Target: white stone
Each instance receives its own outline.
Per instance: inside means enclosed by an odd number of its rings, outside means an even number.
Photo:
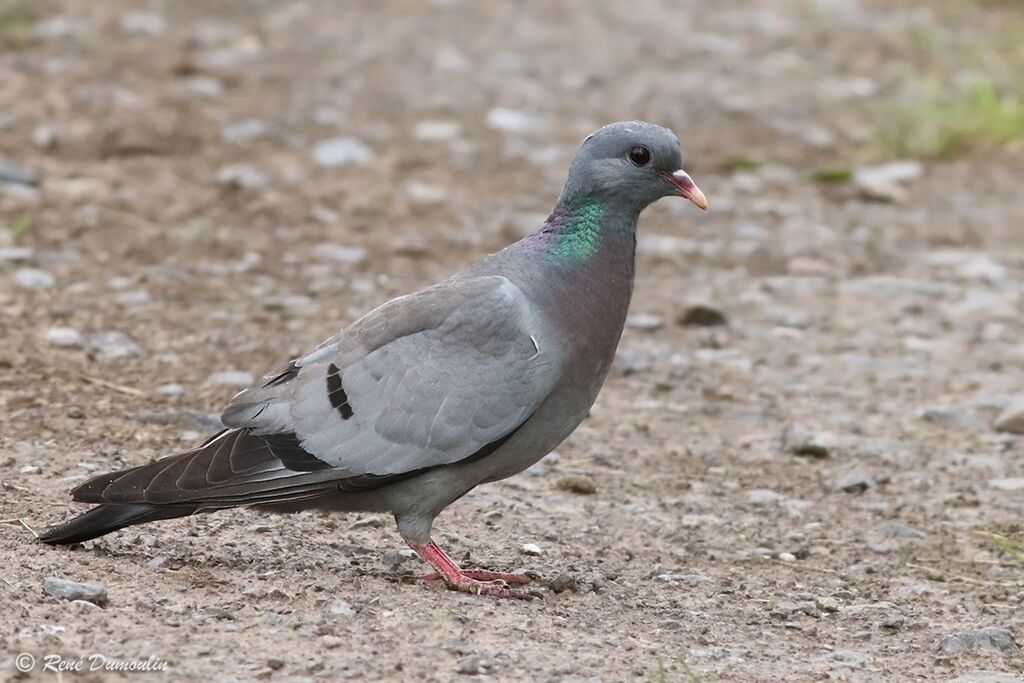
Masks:
[[[311,255],[314,259],[346,264],[355,264],[364,261],[367,257],[367,249],[360,246],[346,246],[328,243],[322,243],[312,248]]]
[[[122,34],[132,36],[159,36],[165,31],[165,21],[160,15],[142,12],[131,12],[122,16],[120,22],[120,29]]]
[[[317,163],[325,167],[341,167],[354,164],[361,164],[369,162],[373,156],[371,148],[356,138],[347,136],[340,136],[321,141],[313,148],[312,157]]]
[[[57,141],[57,135],[56,130],[52,125],[46,124],[40,124],[33,129],[31,136],[33,143],[41,149],[50,149],[54,147]]]
[[[761,507],[768,506],[776,504],[783,499],[782,495],[775,491],[768,489],[755,489],[748,491],[747,502],[754,506]]]
[[[224,142],[230,144],[236,144],[254,139],[268,136],[271,132],[271,127],[266,121],[259,119],[244,119],[225,126],[221,133],[221,137]]]
[[[884,180],[888,182],[895,182],[904,183],[913,181],[922,178],[924,171],[924,166],[920,161],[912,160],[902,160],[876,166],[859,167],[855,170],[854,177],[855,181],[859,178],[870,178],[876,180]]]
[[[268,186],[269,180],[266,174],[250,164],[233,164],[222,167],[218,170],[216,179],[219,184],[243,190],[261,190]]]
[[[52,288],[56,283],[56,278],[49,272],[34,268],[25,267],[15,271],[13,275],[14,282],[19,286],[24,288],[45,289]]]
[[[487,113],[486,120],[487,125],[493,129],[509,133],[524,133],[535,132],[547,128],[550,124],[549,118],[535,114],[499,107],[491,110]]]
[[[660,318],[653,315],[641,313],[637,313],[627,317],[626,322],[627,327],[641,331],[652,332],[659,330],[664,326],[664,321]]]
[[[923,174],[923,166],[919,161],[909,160],[894,162],[878,166],[861,167],[856,169],[853,176],[853,182],[865,198],[881,201],[900,202],[906,198],[906,191],[901,185],[919,179]]]
[[[1020,491],[1024,491],[1024,477],[1009,478],[1000,478],[992,479],[988,482],[991,487],[999,490],[1013,492]]]
[[[78,348],[82,346],[84,342],[82,334],[76,329],[67,327],[53,327],[48,330],[46,334],[46,342],[53,346],[63,348]]]
[[[448,200],[449,196],[447,191],[442,187],[425,183],[418,181],[410,181],[406,186],[406,191],[411,201],[416,204],[423,205],[434,205],[443,203]]]
[[[327,609],[327,614],[332,617],[339,618],[350,618],[355,616],[356,612],[348,602],[340,598],[332,601]]]
[[[129,336],[117,331],[105,331],[90,335],[87,341],[87,347],[98,354],[104,360],[114,360],[124,358],[142,356],[142,350]]]
[[[31,248],[21,247],[4,247],[0,249],[0,262],[22,262],[31,260],[34,256],[34,252]]]
[[[247,387],[254,383],[254,378],[252,374],[244,371],[230,370],[213,373],[207,379],[205,384],[217,386],[226,386]]]
[[[446,120],[424,120],[416,124],[413,133],[415,138],[424,141],[447,141],[452,140],[458,137],[460,133],[460,126],[458,122]]]
[[[1016,434],[1024,434],[1024,399],[1015,402],[1006,408],[997,418],[994,424],[996,430]]]

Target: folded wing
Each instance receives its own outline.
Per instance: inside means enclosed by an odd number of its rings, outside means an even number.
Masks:
[[[491,454],[530,418],[554,387],[560,363],[546,325],[519,289],[502,276],[450,281],[385,304],[256,387],[244,391],[234,398],[221,417],[229,429],[195,450],[130,470],[94,478],[76,490],[76,499],[92,502],[164,505],[195,503],[210,507],[298,500],[331,492],[368,490],[436,467]]]

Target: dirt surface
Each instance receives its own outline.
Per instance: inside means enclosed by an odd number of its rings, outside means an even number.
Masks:
[[[842,0],[563,2],[78,2],[0,3],[0,157],[41,174],[40,185],[0,184],[0,311],[0,679],[19,679],[15,656],[26,651],[38,659],[30,679],[58,680],[40,669],[44,655],[166,661],[164,673],[66,672],[60,680],[447,681],[474,675],[500,681],[1023,681],[1024,570],[977,530],[1015,536],[1024,510],[1022,439],[993,425],[1024,391],[1024,211],[1020,147],[984,147],[911,166],[901,181],[820,183],[814,169],[886,160],[875,144],[886,108],[917,68],[956,78],[957,50],[1023,19],[1015,2],[895,3]],[[72,549],[36,545],[30,532],[71,515],[69,488],[93,472],[139,464],[197,443],[212,431],[211,418],[247,378],[267,372],[382,301],[438,279],[538,226],[555,197],[576,144],[599,124],[629,117],[665,123],[677,132],[712,211],[664,200],[643,215],[633,319],[621,342],[621,357],[589,419],[553,454],[523,475],[475,490],[440,516],[435,537],[467,565],[529,570],[546,598],[526,604],[470,597],[402,582],[420,571],[385,516],[267,516],[244,510],[133,528]],[[103,608],[46,596],[43,581],[54,576],[106,584],[110,602]],[[726,317],[725,326],[681,325],[696,302]],[[341,135],[351,163],[327,166],[321,142]],[[962,653],[947,636],[993,626]]]

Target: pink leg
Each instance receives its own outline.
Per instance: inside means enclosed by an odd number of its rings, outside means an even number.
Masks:
[[[462,570],[453,559],[432,541],[422,547],[406,539],[407,543],[420,557],[434,568],[437,574],[421,577],[426,582],[442,580],[449,589],[474,594],[528,600],[538,596],[526,589],[509,587],[509,583],[523,584],[529,582],[529,578],[518,574],[506,574],[481,570]]]

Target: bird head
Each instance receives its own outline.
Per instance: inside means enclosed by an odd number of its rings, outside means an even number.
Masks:
[[[668,128],[641,121],[614,123],[604,126],[585,139],[571,165],[568,179],[562,193],[563,199],[575,195],[593,195],[613,198],[638,210],[665,196],[679,196],[687,199],[702,209],[707,209],[708,203],[704,194],[683,168],[682,152],[677,137]]]

